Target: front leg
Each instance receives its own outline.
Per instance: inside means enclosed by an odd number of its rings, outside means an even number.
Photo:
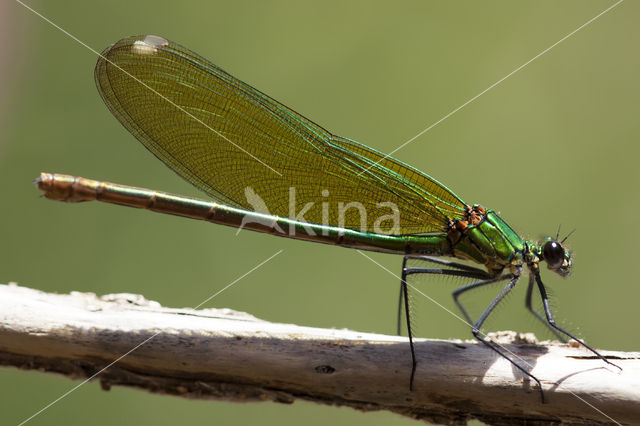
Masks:
[[[534,275],[531,271],[529,275],[529,280],[525,302],[525,307],[538,319],[563,343],[567,343],[567,339],[548,323],[537,311],[533,309],[532,304],[532,295],[534,284]]]
[[[541,296],[546,317],[549,325],[556,330],[576,341],[589,350],[606,363],[615,367],[622,371],[622,368],[611,362],[590,346],[586,344],[583,340],[579,339],[572,334],[557,325],[550,309],[546,290],[540,276],[539,268],[531,268],[531,272],[534,276]]]

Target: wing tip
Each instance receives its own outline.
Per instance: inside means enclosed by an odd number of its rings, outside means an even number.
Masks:
[[[132,45],[132,53],[143,56],[153,55],[157,53],[159,49],[165,46],[169,45],[169,41],[162,37],[154,35],[147,35],[142,37],[139,39],[134,41]]]

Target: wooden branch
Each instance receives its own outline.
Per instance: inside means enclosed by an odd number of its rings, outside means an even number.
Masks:
[[[504,346],[533,366],[532,373],[543,381],[548,404],[541,404],[539,390],[507,362],[482,345],[470,342],[419,339],[416,346],[418,359],[415,391],[409,391],[410,356],[407,338],[331,329],[321,329],[265,322],[246,314],[226,309],[191,310],[165,308],[138,295],[118,294],[99,297],[89,293],[50,294],[12,284],[0,286],[0,365],[59,373],[74,379],[96,378],[105,390],[116,384],[191,398],[210,398],[237,401],[272,401],[286,403],[301,399],[327,404],[348,406],[361,410],[387,410],[414,418],[444,424],[465,424],[468,419],[476,418],[491,424],[546,424],[551,421],[572,424],[636,424],[640,421],[640,353],[602,352],[624,369],[622,373],[605,368],[605,364],[584,349],[557,344],[536,345],[512,331],[492,336]],[[603,415],[579,399],[595,406]]]

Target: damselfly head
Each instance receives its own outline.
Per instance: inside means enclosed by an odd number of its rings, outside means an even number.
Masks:
[[[539,246],[538,255],[540,256],[540,260],[546,261],[548,269],[553,271],[564,277],[570,274],[570,269],[572,265],[571,252],[562,246],[566,238],[560,242],[551,237],[548,237],[539,242]]]

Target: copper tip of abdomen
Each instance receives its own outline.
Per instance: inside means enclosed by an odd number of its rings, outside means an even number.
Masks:
[[[50,187],[51,186],[51,182],[53,179],[53,175],[50,173],[42,172],[38,178],[34,179],[33,183],[41,190],[46,191],[46,189]]]
[[[43,193],[46,198],[59,201],[78,201],[73,198],[75,177],[68,175],[42,172],[39,178],[35,179],[34,183]]]

